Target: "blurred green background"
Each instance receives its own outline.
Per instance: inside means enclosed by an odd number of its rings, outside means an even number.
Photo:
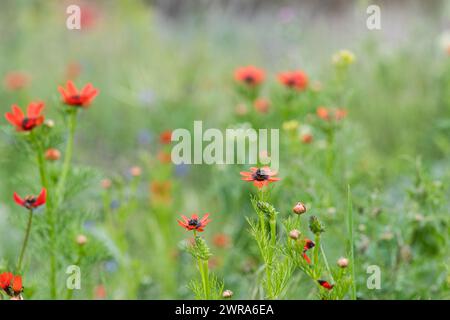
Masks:
[[[282,89],[275,79],[278,71],[303,69],[313,82],[320,82],[324,92],[299,102],[311,110],[323,104],[348,108],[348,119],[336,139],[336,163],[333,177],[324,174],[320,143],[323,139],[319,132],[313,145],[305,146],[282,130],[280,176],[284,179],[275,188],[273,201],[282,215],[288,215],[295,201],[303,201],[328,225],[325,242],[333,261],[345,253],[345,229],[346,187],[352,185],[357,211],[357,259],[358,296],[364,299],[450,299],[449,283],[450,75],[449,3],[445,1],[375,1],[381,8],[381,30],[368,30],[366,25],[368,1],[71,1],[3,0],[0,5],[0,75],[5,78],[11,71],[21,71],[29,77],[29,84],[21,90],[9,90],[6,79],[0,91],[1,111],[6,112],[14,102],[22,106],[35,99],[46,101],[46,115],[64,128],[57,109],[61,101],[56,87],[72,77],[78,86],[91,82],[101,91],[92,107],[80,116],[76,138],[75,163],[82,168],[90,167],[92,182],[74,199],[79,208],[73,211],[70,203],[61,225],[70,220],[75,211],[89,214],[89,218],[65,229],[67,242],[80,231],[93,238],[87,278],[76,298],[104,297],[98,285],[106,287],[106,298],[192,298],[185,285],[195,273],[191,258],[179,249],[179,242],[188,237],[174,220],[181,214],[210,212],[213,219],[205,235],[212,243],[216,234],[226,234],[230,242],[229,247],[211,246],[216,258],[215,270],[239,298],[253,298],[254,273],[258,260],[256,248],[247,232],[245,216],[252,216],[248,193],[253,189],[239,180],[239,172],[247,166],[174,166],[158,162],[158,154],[166,147],[159,144],[159,134],[165,130],[192,128],[194,120],[203,120],[206,127],[223,129],[245,123],[258,127],[281,128],[284,122],[295,119],[301,124],[306,121],[301,115],[282,116],[274,102],[268,114],[239,116],[235,111],[239,100],[233,86],[233,69],[251,64],[264,68],[268,74],[261,96],[271,97]],[[29,156],[18,148],[4,119],[2,125],[0,183],[0,270],[14,260],[22,236],[23,222],[11,196],[13,191],[34,192],[37,175]],[[27,268],[29,295],[45,299],[45,268],[38,260],[45,247],[36,242],[36,250],[30,250],[37,260]],[[351,50],[357,57],[340,89],[334,81],[335,71],[330,57],[341,48]],[[314,287],[298,274],[287,295],[289,299],[313,298]],[[66,9],[69,4],[79,4],[82,9],[82,30],[66,29]],[[382,290],[366,289],[366,266],[374,264],[382,268]],[[104,225],[107,211],[123,212],[124,223],[114,237]],[[169,201],[158,199],[151,185],[156,181],[170,181]],[[102,178],[112,178],[119,191],[106,195],[99,185]],[[134,164],[143,167],[143,174],[135,187],[127,172]],[[59,278],[64,283],[65,267],[73,257],[61,256]],[[60,250],[69,252],[73,246],[61,240]]]

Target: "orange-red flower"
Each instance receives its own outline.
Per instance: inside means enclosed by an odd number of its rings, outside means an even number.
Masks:
[[[308,83],[308,78],[306,74],[302,71],[298,70],[298,71],[283,72],[278,74],[278,79],[280,83],[289,88],[301,91],[305,89],[307,87]]]
[[[17,204],[26,208],[30,210],[32,210],[46,203],[46,193],[47,193],[45,188],[42,188],[42,189],[39,195],[37,196],[30,195],[25,197],[26,198],[21,198],[15,191],[14,193],[14,199]]]
[[[305,144],[308,144],[312,142],[313,140],[313,135],[309,133],[306,133],[301,136],[301,142]]]
[[[315,244],[312,240],[309,239],[305,239],[305,242],[304,247],[302,252],[302,256],[309,265],[311,262],[310,258],[307,255],[307,251],[313,248],[314,248]]]
[[[34,128],[40,125],[44,122],[44,116],[40,114],[44,108],[44,102],[32,102],[28,105],[26,115],[23,112],[18,105],[12,105],[12,112],[5,113],[5,117],[11,124],[15,126],[17,131],[30,131]]]
[[[242,83],[249,86],[256,86],[260,84],[264,81],[265,77],[265,71],[259,68],[249,65],[251,66],[241,67],[236,69],[234,73],[234,77],[237,82]]]
[[[331,121],[329,120],[333,119],[337,121],[341,120],[345,118],[347,114],[346,110],[342,108],[331,109],[323,107],[318,107],[316,111],[317,116],[322,119],[326,121]]]
[[[27,74],[23,72],[17,71],[12,71],[7,74],[4,78],[4,84],[6,88],[7,89],[11,91],[18,90],[22,89],[28,86],[31,80],[30,76]]]
[[[265,167],[259,168],[255,167],[251,167],[249,172],[240,172],[241,176],[242,176],[242,180],[247,181],[251,181],[259,189],[267,185],[272,182],[281,180],[280,178],[274,177],[277,173],[276,172],[272,172],[269,167]]]
[[[167,131],[163,131],[160,135],[160,142],[163,144],[169,144],[171,143],[172,131],[170,130],[165,130]]]
[[[254,106],[255,110],[261,113],[266,113],[269,111],[270,105],[270,101],[267,99],[263,98],[259,98],[254,101]]]
[[[328,281],[322,280],[317,280],[319,284],[319,285],[328,290],[331,290],[334,286],[334,285],[329,283]]]
[[[65,88],[59,85],[58,89],[62,96],[64,103],[71,106],[75,106],[88,107],[92,101],[97,95],[99,91],[98,89],[94,88],[92,84],[88,83],[82,90],[78,90],[72,81],[68,80]]]
[[[229,236],[223,233],[219,233],[215,235],[214,234],[213,241],[214,245],[215,245],[220,248],[225,248],[229,247],[231,241]]]
[[[14,276],[11,272],[5,272],[1,274],[0,275],[0,289],[2,290],[8,295],[13,298],[17,298],[22,292],[23,291],[22,280],[21,276],[17,275]]]
[[[204,218],[199,219],[198,215],[194,214],[190,217],[192,218],[187,218],[186,216],[182,215],[182,220],[177,220],[178,224],[184,228],[189,231],[193,230],[201,232],[204,231],[204,227],[212,220],[208,219],[209,215],[210,214],[206,214],[202,217]]]

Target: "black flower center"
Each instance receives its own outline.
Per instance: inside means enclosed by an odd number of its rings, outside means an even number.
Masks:
[[[255,82],[255,80],[253,76],[251,75],[246,75],[244,79],[245,82],[251,84]]]
[[[269,175],[262,169],[258,168],[253,174],[253,179],[257,181],[264,181],[269,179]]]
[[[24,200],[25,201],[24,205],[25,207],[30,209],[31,207],[32,209],[37,199],[35,196],[26,196]]]
[[[188,225],[191,226],[193,226],[197,228],[201,227],[201,223],[202,222],[198,221],[198,219],[191,219],[188,221]]]
[[[22,121],[22,127],[24,130],[28,130],[33,128],[34,127],[34,123],[33,119],[32,119],[25,117]]]

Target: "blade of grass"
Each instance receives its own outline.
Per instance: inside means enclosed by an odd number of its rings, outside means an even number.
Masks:
[[[354,244],[353,231],[354,227],[353,222],[353,208],[352,203],[351,190],[350,185],[348,185],[348,189],[347,210],[347,217],[348,227],[349,239],[350,255],[351,279],[352,277],[351,286],[351,298],[352,300],[356,300],[356,285],[355,281],[354,258]]]

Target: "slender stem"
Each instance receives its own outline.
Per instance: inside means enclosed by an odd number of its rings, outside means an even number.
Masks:
[[[53,202],[53,195],[50,190],[50,186],[47,177],[46,165],[44,157],[44,151],[39,139],[36,138],[32,130],[31,135],[32,140],[35,145],[37,153],[37,158],[40,176],[43,187],[47,189],[46,209],[46,213],[47,221],[49,227],[50,257],[50,275],[49,284],[51,297],[56,300],[56,265],[55,228],[56,228],[55,224]]]
[[[17,272],[20,273],[22,265],[23,259],[28,242],[30,234],[32,224],[33,214],[33,209],[30,209],[29,212],[28,224],[27,225],[25,236],[22,247],[17,265]]]
[[[320,233],[316,233],[318,234],[315,234],[315,246],[313,256],[313,265],[316,267],[314,268],[315,272],[314,273],[316,278],[318,278],[320,276],[319,265],[319,251],[321,246],[320,239]]]
[[[75,133],[76,127],[76,119],[78,111],[77,109],[71,111],[69,118],[69,134],[65,152],[65,156],[63,166],[61,173],[60,179],[59,179],[56,191],[57,199],[58,203],[61,199],[64,191],[65,184],[70,167],[72,156],[74,140]]]
[[[333,279],[333,275],[332,273],[327,259],[322,245],[320,243],[320,247],[321,253],[322,254],[325,265],[328,272],[332,281],[335,282],[334,277]]]
[[[349,235],[350,257],[350,266],[352,282],[351,283],[351,298],[356,301],[356,293],[355,272],[354,267],[355,263],[354,256],[354,248],[353,227],[354,229],[353,220],[353,212],[352,199],[350,185],[348,185],[348,190],[347,211],[348,229]]]

